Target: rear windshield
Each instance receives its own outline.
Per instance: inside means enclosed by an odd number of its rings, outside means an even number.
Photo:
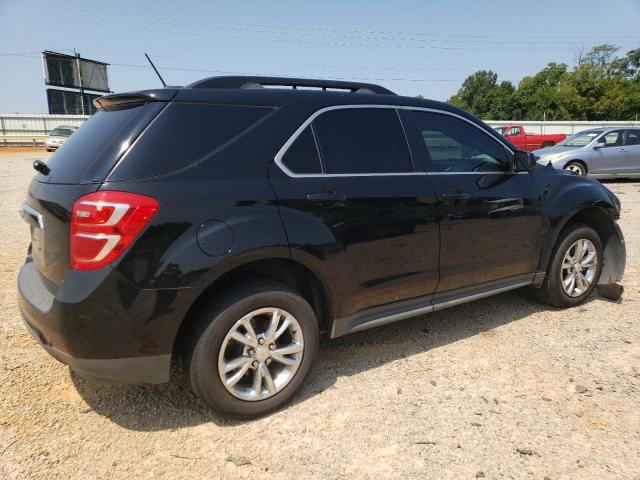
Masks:
[[[50,175],[38,177],[40,181],[55,183],[82,183],[93,180],[92,174],[94,169],[99,167],[101,162],[108,162],[112,167],[121,148],[116,145],[122,143],[131,135],[130,124],[134,123],[136,118],[141,117],[146,108],[152,108],[150,104],[109,111],[99,111],[91,117],[74,133],[65,142],[51,158],[47,163],[50,168]],[[115,151],[110,147],[115,144]]]
[[[159,175],[175,171],[195,163],[231,143],[274,109],[267,107],[262,107],[171,102],[134,144],[131,149],[123,158],[109,177],[109,180],[124,180]]]

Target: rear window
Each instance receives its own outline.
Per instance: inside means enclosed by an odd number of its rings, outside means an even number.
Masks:
[[[120,143],[129,132],[128,126],[136,117],[141,116],[146,107],[142,106],[109,111],[98,111],[83,124],[81,128],[71,135],[47,163],[52,172],[47,176],[40,176],[38,180],[53,183],[81,183],[92,180],[90,171],[96,164],[102,161],[114,142]],[[114,162],[115,158],[108,160]]]
[[[169,104],[135,143],[110,176],[110,180],[120,180],[159,175],[178,170],[205,158],[241,135],[253,125],[272,111],[272,108],[188,103],[174,103]]]
[[[296,174],[316,174],[321,173],[321,165],[314,137],[310,127],[307,127],[296,139],[286,152],[283,158],[284,165],[291,171]]]
[[[341,109],[329,111],[320,115],[314,122],[326,171],[329,174],[399,173],[413,172],[413,166],[405,136],[396,111],[392,109],[359,108],[357,109]]]
[[[74,132],[70,129],[61,128],[57,128],[53,130],[52,130],[50,134],[50,136],[63,136],[68,137]]]

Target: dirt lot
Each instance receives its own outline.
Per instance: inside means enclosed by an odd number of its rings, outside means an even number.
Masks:
[[[46,157],[46,152],[0,152],[0,213],[4,221],[0,223],[0,388],[0,478],[136,478],[140,477],[223,478],[551,478],[640,478],[640,183],[620,182],[607,184],[623,200],[622,228],[627,239],[628,257],[624,301],[618,304],[592,296],[583,307],[562,311],[540,306],[525,289],[325,343],[313,374],[292,406],[263,419],[245,422],[229,421],[215,416],[199,405],[182,381],[160,386],[101,385],[82,380],[47,355],[24,330],[17,307],[15,279],[28,244],[28,229],[17,213],[32,174],[31,159]]]

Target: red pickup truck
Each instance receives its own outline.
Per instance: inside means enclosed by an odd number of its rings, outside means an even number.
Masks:
[[[552,146],[562,141],[566,138],[566,134],[528,134],[522,125],[512,125],[514,124],[494,128],[498,131],[498,132],[513,143],[517,147],[522,150],[530,152],[531,151],[550,146]]]

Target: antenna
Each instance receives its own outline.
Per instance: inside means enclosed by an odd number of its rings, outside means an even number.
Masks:
[[[157,75],[163,85],[163,87],[166,87],[167,86],[165,82],[158,71],[154,64],[146,52],[145,54],[145,56]]]

